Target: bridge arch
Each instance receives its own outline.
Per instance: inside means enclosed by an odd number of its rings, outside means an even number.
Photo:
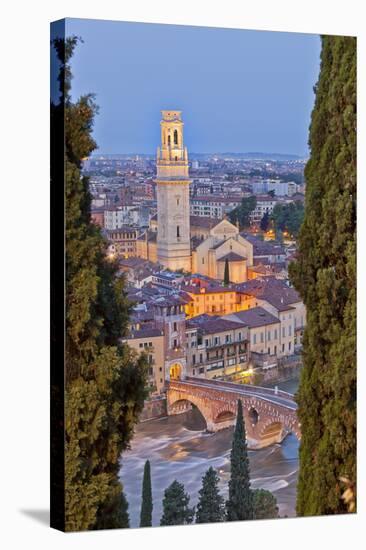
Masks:
[[[259,431],[259,435],[260,439],[264,441],[270,439],[277,439],[280,443],[288,434],[293,433],[299,441],[301,436],[297,420],[291,418],[289,419],[281,417],[277,418],[271,418],[266,420],[260,427]]]
[[[215,424],[219,424],[224,422],[228,422],[233,423],[236,417],[236,412],[228,408],[226,408],[220,411],[217,411],[216,415],[213,421]]]
[[[204,407],[200,401],[192,396],[187,397],[185,396],[179,396],[179,397],[168,402],[168,415],[177,415],[186,412],[192,408],[192,406],[196,407],[203,419],[206,424],[207,429],[211,418],[207,414],[207,412]]]
[[[257,410],[257,409],[252,406],[251,406],[248,411],[248,417],[250,422],[253,426],[257,424],[259,419],[259,414]]]

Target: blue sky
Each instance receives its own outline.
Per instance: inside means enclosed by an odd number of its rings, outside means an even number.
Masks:
[[[178,109],[183,111],[186,144],[191,152],[273,152],[306,155],[309,123],[314,99],[313,87],[317,80],[319,69],[320,39],[318,35],[167,25],[74,19],[67,19],[66,34],[82,36],[84,43],[78,46],[72,61],[73,80],[72,87],[73,98],[88,92],[95,93],[100,110],[95,122],[94,135],[101,153],[154,153],[160,139],[160,109]]]

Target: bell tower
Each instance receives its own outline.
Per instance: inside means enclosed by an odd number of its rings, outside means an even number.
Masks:
[[[190,229],[189,191],[188,156],[187,149],[184,145],[183,136],[183,122],[181,116],[181,111],[173,111],[163,110],[162,114],[161,127],[161,146],[157,151],[157,213],[158,221],[157,244],[157,260],[165,267],[174,270],[184,269],[186,271],[191,271]]]

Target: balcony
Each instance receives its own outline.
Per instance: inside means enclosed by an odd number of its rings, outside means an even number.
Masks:
[[[216,342],[210,342],[206,348],[206,349],[215,348],[221,347],[234,345],[239,344],[239,345],[245,343],[243,342],[248,342],[248,339],[244,338],[245,339],[240,339],[232,340],[228,342],[224,341],[215,343]]]

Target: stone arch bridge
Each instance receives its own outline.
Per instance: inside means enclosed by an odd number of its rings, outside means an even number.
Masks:
[[[227,382],[189,377],[183,380],[170,380],[167,384],[167,405],[168,415],[179,414],[186,411],[194,405],[199,409],[206,422],[208,431],[215,432],[235,424],[238,398],[242,401],[247,437],[248,447],[252,449],[259,449],[275,443],[280,443],[291,431],[299,440],[301,437],[300,424],[296,415],[297,405],[292,394],[278,390],[249,385],[243,385]]]

